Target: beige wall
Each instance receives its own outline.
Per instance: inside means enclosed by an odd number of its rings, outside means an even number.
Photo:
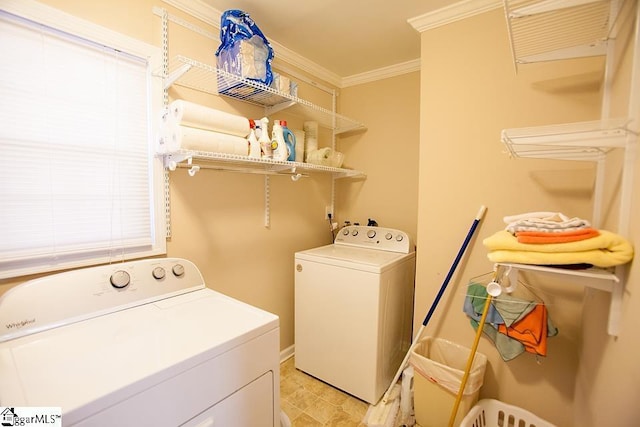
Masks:
[[[340,112],[351,117],[357,117],[367,125],[367,131],[348,134],[340,138],[338,149],[345,153],[345,165],[366,172],[367,180],[339,180],[337,186],[337,214],[341,224],[345,220],[366,224],[369,218],[375,219],[381,227],[388,227],[406,231],[414,240],[417,235],[417,227],[419,108],[420,97],[419,90],[420,72],[415,72],[399,76],[343,89],[339,98]]]
[[[599,118],[603,59],[588,59],[527,65],[514,72],[502,9],[483,14],[422,33],[420,170],[418,220],[418,254],[415,325],[419,325],[437,292],[480,205],[486,205],[489,209],[464,262],[460,265],[424,335],[443,337],[470,347],[475,334],[461,310],[467,284],[473,278],[492,269],[481,240],[503,228],[502,216],[531,211],[551,210],[590,219],[594,170],[591,164],[531,159],[509,159],[500,143],[500,129],[590,120]],[[481,397],[492,397],[526,408],[560,426],[631,425],[638,419],[638,409],[630,403],[638,401],[638,368],[631,366],[638,353],[637,336],[632,329],[637,316],[637,298],[628,292],[621,336],[616,341],[605,333],[609,296],[601,292],[589,292],[584,309],[580,282],[553,281],[545,277],[527,275],[524,280],[536,294],[546,302],[551,317],[561,333],[549,340],[548,357],[539,360],[529,354],[504,363],[486,337],[480,340],[479,350],[490,358]],[[629,360],[623,364],[616,365],[616,360]],[[574,386],[579,374],[579,388]]]
[[[185,168],[170,173],[171,219],[172,236],[168,242],[168,256],[191,259],[200,268],[209,287],[277,314],[281,324],[281,349],[285,350],[293,345],[294,329],[293,320],[294,252],[330,243],[332,239],[328,223],[324,220],[325,206],[331,205],[331,176],[321,174],[294,182],[286,176],[270,177],[270,227],[265,229],[265,182],[263,176],[202,170],[191,178]],[[366,222],[367,216],[375,217],[382,225],[405,229],[416,236],[418,73],[395,80],[346,90],[340,112],[371,126],[369,130],[353,133],[345,138],[338,138],[337,148],[346,153],[345,166],[365,171],[376,185],[345,179],[336,182],[337,194],[356,191],[358,203],[355,210],[348,210],[351,196],[335,196],[337,219]],[[158,0],[85,2],[70,0],[46,0],[44,3],[157,46],[161,46],[161,19],[152,13],[153,6],[166,7],[169,11],[213,32],[218,31]],[[220,43],[169,23],[169,57],[180,54],[215,65],[213,53]],[[171,99],[182,98],[252,118],[264,116],[264,109],[233,100],[174,86],[169,93]],[[331,108],[332,96],[300,81],[299,96],[327,109]],[[304,119],[283,112],[269,118],[287,120],[290,128],[301,128]],[[403,96],[392,103],[380,103],[376,95],[368,96],[378,88],[386,95],[397,91]],[[389,149],[398,149],[386,139],[399,135],[402,148],[390,166],[386,162],[390,157]],[[331,131],[321,130],[320,146],[331,145]],[[28,278],[18,278],[0,283],[2,292]],[[401,127],[389,135],[383,119],[398,122]],[[388,170],[395,175],[384,184],[384,193],[380,196],[377,190]],[[395,186],[406,181],[405,192],[394,192]],[[359,96],[369,97],[366,104],[360,103]],[[367,109],[361,112],[358,105],[366,105]]]

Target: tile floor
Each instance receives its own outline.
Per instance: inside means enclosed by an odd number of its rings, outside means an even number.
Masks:
[[[281,408],[290,419],[292,427],[309,427],[324,426],[347,427],[366,427],[362,421],[368,408],[369,404],[337,389],[295,368],[294,358],[292,357],[281,363],[280,382]]]

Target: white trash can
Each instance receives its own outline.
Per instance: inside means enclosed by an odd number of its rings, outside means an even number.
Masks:
[[[464,374],[466,366],[471,350],[447,340],[432,337],[428,337],[419,341],[412,351],[409,361],[414,368],[414,406],[416,423],[423,427],[440,427],[448,425],[450,417]],[[458,426],[467,413],[477,402],[480,389],[483,383],[487,357],[483,354],[476,352],[458,410],[454,425]]]

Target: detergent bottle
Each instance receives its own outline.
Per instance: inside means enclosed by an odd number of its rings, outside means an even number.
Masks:
[[[256,136],[256,126],[255,121],[250,119],[249,121],[251,130],[248,138],[249,146],[249,157],[256,158],[261,158],[261,149],[260,144]]]
[[[268,118],[261,118],[261,132],[259,138],[259,143],[262,157],[269,159],[273,158],[272,143],[268,135]]]
[[[286,120],[280,122],[282,128],[283,136],[288,153],[287,159],[285,160],[292,161],[299,161],[296,157],[296,139],[294,134],[288,129]]]
[[[277,161],[286,161],[288,156],[286,145],[284,140],[283,131],[280,121],[276,120],[275,119],[272,130],[271,146],[273,153],[273,159]]]

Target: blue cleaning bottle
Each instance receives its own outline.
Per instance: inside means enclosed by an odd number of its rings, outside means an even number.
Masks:
[[[280,121],[281,126],[285,143],[288,153],[287,161],[303,161],[296,159],[296,154],[295,150],[296,140],[295,135],[287,127],[287,121]]]

